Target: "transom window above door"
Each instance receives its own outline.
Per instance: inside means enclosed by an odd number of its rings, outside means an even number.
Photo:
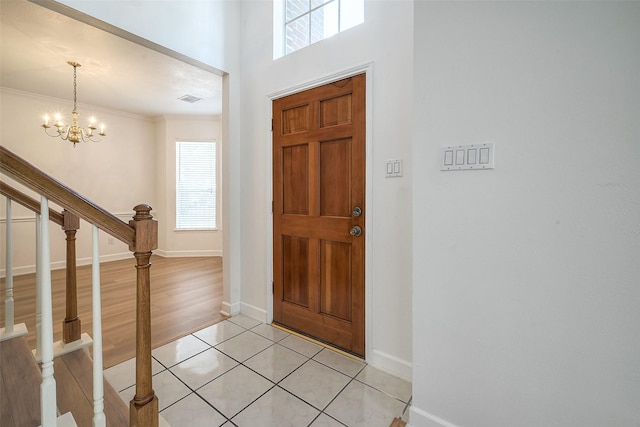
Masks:
[[[281,57],[358,25],[364,22],[364,0],[274,0],[274,59]]]

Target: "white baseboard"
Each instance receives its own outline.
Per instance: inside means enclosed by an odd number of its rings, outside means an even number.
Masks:
[[[366,357],[367,363],[375,367],[393,375],[411,382],[412,380],[412,364],[402,359],[374,349]]]
[[[418,408],[413,404],[410,408],[410,421],[407,427],[457,427],[456,425],[446,421],[429,413]]]
[[[242,302],[240,303],[241,307],[240,312],[246,315],[263,323],[266,323],[266,310],[252,305],[247,303]]]
[[[135,258],[131,252],[124,252],[100,256],[100,263],[105,262],[116,261],[131,258],[135,264]],[[13,275],[16,276],[27,274],[35,273],[36,269],[36,265],[26,265],[28,266],[13,267]],[[58,270],[66,268],[66,261],[58,261],[50,263],[51,270]],[[86,258],[78,258],[76,261],[76,266],[90,265],[92,262],[91,256]],[[4,278],[6,275],[6,269],[0,269],[0,277]]]
[[[221,309],[220,313],[225,316],[232,316],[236,315],[240,313],[240,302],[237,302],[232,304],[226,301],[223,301],[221,305]]]
[[[222,257],[222,250],[187,251],[171,251],[157,250],[152,253],[166,258],[181,257]],[[123,252],[119,253],[100,256],[100,263],[121,260],[130,258],[136,262],[132,252]],[[35,273],[35,265],[25,265],[27,266],[13,267],[13,275],[16,276],[27,274]],[[51,270],[57,270],[66,268],[66,261],[56,261],[51,263]],[[85,258],[78,258],[76,262],[77,266],[89,265],[93,262],[91,257],[87,257]],[[0,278],[4,278],[6,275],[6,269],[0,269]]]
[[[223,257],[223,250],[198,250],[180,251],[176,251],[158,250],[160,249],[154,251],[154,254],[167,258],[186,257]]]

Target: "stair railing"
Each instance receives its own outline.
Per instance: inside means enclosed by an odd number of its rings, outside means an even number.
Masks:
[[[66,285],[65,289],[66,301],[66,314],[63,323],[63,345],[74,343],[78,346],[87,346],[81,341],[81,323],[77,310],[77,276],[75,235],[79,227],[79,217],[64,209],[61,213],[49,208],[49,219],[64,230],[66,235]],[[40,203],[36,200],[3,182],[0,182],[0,194],[6,197],[6,245],[5,292],[6,296],[5,303],[5,331],[0,330],[0,334],[4,339],[27,334],[25,324],[14,325],[13,291],[12,202],[18,203],[34,213],[37,219],[37,225],[36,236],[40,233],[39,225]],[[36,315],[38,319],[36,329],[40,331],[40,321],[41,315],[38,307]],[[41,349],[38,345],[35,355],[38,360]]]
[[[36,238],[38,247],[36,277],[42,288],[38,303],[41,311],[35,316],[43,319],[41,329],[38,333],[38,353],[42,355],[43,379],[41,390],[48,401],[42,400],[42,426],[55,425],[55,416],[51,424],[51,413],[55,411],[55,380],[53,376],[53,351],[46,342],[53,342],[51,315],[51,297],[48,223],[50,219],[48,204],[50,200],[64,208],[67,212],[92,224],[93,232],[93,296],[94,318],[100,315],[99,278],[98,228],[127,244],[136,258],[136,288],[137,292],[136,315],[136,393],[130,404],[130,426],[158,426],[158,400],[152,388],[151,359],[150,283],[150,259],[153,250],[157,248],[157,222],[152,218],[150,206],[143,204],[134,207],[135,214],[129,225],[0,145],[0,171],[40,195],[39,213],[36,217]],[[102,411],[102,367],[101,330],[96,332],[94,322],[94,425],[104,425],[105,421]],[[79,320],[75,322],[77,315],[77,302],[67,306],[67,317],[64,321],[70,320],[69,339],[73,339],[76,330],[80,328]],[[66,219],[63,211],[61,223],[66,232],[76,230],[80,222],[69,215]],[[67,254],[75,235],[67,232]],[[10,228],[10,201],[8,201],[7,224]],[[13,304],[13,289],[7,297]],[[7,186],[2,184],[3,194]],[[50,397],[52,393],[53,407]],[[73,250],[75,256],[75,244]]]

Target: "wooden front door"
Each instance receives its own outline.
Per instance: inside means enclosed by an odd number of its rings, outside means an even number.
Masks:
[[[362,74],[273,101],[273,172],[274,288],[273,305],[275,322],[364,357],[365,341],[365,294],[364,290],[365,276],[365,75]]]

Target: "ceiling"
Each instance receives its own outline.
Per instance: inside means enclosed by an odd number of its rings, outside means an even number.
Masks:
[[[73,97],[73,69],[66,61],[74,61],[82,64],[77,70],[77,97],[81,109],[83,104],[148,116],[171,115],[202,115],[221,114],[222,78],[210,70],[193,65],[82,22],[26,0],[0,0],[0,84],[4,87],[71,101]],[[185,95],[190,95],[203,99],[193,104],[177,99]]]

